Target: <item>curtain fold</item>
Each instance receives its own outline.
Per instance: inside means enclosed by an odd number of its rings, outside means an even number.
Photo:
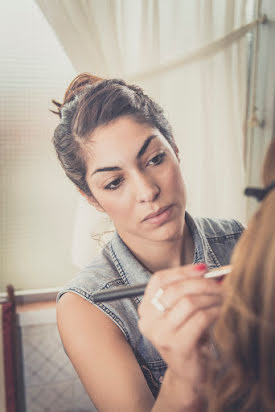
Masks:
[[[245,172],[243,161],[243,131],[246,106],[247,70],[247,41],[245,34],[259,23],[247,20],[247,8],[253,6],[254,0],[229,1],[225,0],[138,0],[87,0],[36,0],[59,39],[77,72],[87,71],[102,77],[119,77],[140,84],[150,96],[156,99],[165,110],[174,130],[175,138],[181,153],[181,166],[187,185],[188,199],[187,208],[192,214],[213,217],[233,217],[245,222],[245,205],[242,193]],[[96,250],[95,243],[90,233],[100,232],[103,226],[101,216],[83,200],[79,200],[76,215],[73,243],[73,262],[79,266],[87,264]]]

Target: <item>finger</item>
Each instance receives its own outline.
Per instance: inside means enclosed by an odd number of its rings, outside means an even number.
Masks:
[[[220,295],[200,295],[202,296],[194,295],[189,295],[184,298],[180,299],[170,310],[165,311],[162,317],[163,321],[163,329],[165,329],[167,333],[173,332],[174,333],[192,318],[196,313],[210,308],[216,306],[220,307],[222,303],[222,299]]]
[[[207,266],[203,264],[199,264],[197,265],[187,265],[160,271],[154,273],[151,278],[149,282],[145,291],[145,295],[153,293],[158,289],[167,287],[165,286],[174,282],[192,277],[202,277],[207,270]]]
[[[156,317],[152,323],[146,316],[140,319],[139,326],[142,333],[159,349],[164,350],[172,346],[175,347],[182,345],[182,348],[177,348],[183,353],[192,348],[193,342],[192,334],[188,335],[189,331],[193,328],[197,329],[200,324],[194,324],[193,319],[197,313],[207,312],[210,308],[217,308],[217,315],[220,311],[220,306],[221,300],[218,299],[218,296],[205,297],[204,301],[198,306],[197,302],[188,301],[188,299],[180,301],[169,313],[162,317]],[[205,329],[202,329],[198,332],[203,335]],[[199,299],[196,296],[194,300]]]
[[[140,316],[147,311],[150,311],[150,305],[154,305],[155,314],[157,318],[161,318],[163,310],[172,308],[177,301],[187,295],[207,295],[216,294],[222,296],[224,293],[221,284],[218,284],[215,280],[199,278],[186,278],[179,281],[175,281],[166,285],[166,289],[160,288],[156,290],[149,290],[143,298],[142,303],[139,307],[138,312]]]
[[[213,280],[207,279],[196,279],[190,278],[185,280],[178,281],[168,285],[162,289],[163,293],[159,297],[159,301],[166,309],[174,306],[177,301],[185,296],[190,295],[217,295],[222,296],[223,290],[220,284]]]
[[[177,340],[177,342],[185,344],[185,348],[186,352],[194,350],[202,336],[209,330],[219,317],[220,313],[220,306],[213,306],[206,309],[195,312],[193,316],[189,320],[189,321],[184,323],[182,327],[178,328],[178,329],[175,335]]]

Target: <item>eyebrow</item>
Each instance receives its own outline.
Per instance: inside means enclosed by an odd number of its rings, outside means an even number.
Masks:
[[[158,136],[159,135],[151,135],[146,139],[141,148],[137,154],[136,159],[139,159],[146,151],[149,145],[154,138]],[[101,172],[112,171],[116,171],[121,170],[121,168],[117,166],[112,166],[108,167],[105,167],[96,169],[91,175],[92,176],[96,173]]]

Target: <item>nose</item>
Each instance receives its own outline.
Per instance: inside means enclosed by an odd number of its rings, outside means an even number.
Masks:
[[[147,176],[143,174],[139,174],[135,180],[135,185],[134,189],[136,194],[137,201],[140,203],[148,202],[152,202],[156,200],[158,197],[160,193],[160,189],[156,181],[151,177]]]

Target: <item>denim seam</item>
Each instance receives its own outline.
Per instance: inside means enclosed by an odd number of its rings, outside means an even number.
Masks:
[[[141,370],[142,369],[149,373],[151,380],[152,383],[156,389],[159,389],[160,384],[156,379],[154,375],[152,374],[151,370],[147,366],[142,364],[141,366]]]
[[[206,240],[206,245],[207,249],[216,265],[219,267],[221,266],[221,265],[217,257],[213,251],[209,243],[207,237]]]
[[[246,228],[236,220],[233,220],[238,227],[239,227],[240,231],[241,234],[244,230]]]
[[[210,240],[214,242],[219,242],[224,240],[225,239],[235,239],[239,237],[242,233],[242,231],[238,232],[236,232],[232,234],[228,234],[221,236],[211,237],[207,237],[207,240]]]
[[[109,309],[104,305],[101,303],[95,303],[92,298],[92,294],[88,293],[83,290],[76,287],[71,287],[66,290],[67,292],[71,291],[74,292],[83,297],[88,301],[96,306],[97,306],[103,310],[108,316],[112,318],[112,319],[122,331],[124,334],[128,342],[130,342],[130,337],[128,332],[125,328],[123,322]]]
[[[116,267],[117,267],[119,274],[122,278],[124,283],[128,285],[129,285],[129,282],[121,265],[113,249],[112,245],[110,245],[110,247],[111,255]]]
[[[166,361],[160,360],[162,359],[158,359],[154,361],[148,361],[144,360],[144,362],[154,370],[159,370],[159,368],[166,368],[167,366],[165,362]]]
[[[137,359],[139,364],[146,364],[154,369],[158,369],[160,368],[167,367],[167,365],[165,361],[162,358],[158,357],[157,359],[153,360],[146,360],[138,351],[134,351],[136,359]]]
[[[127,331],[124,326],[123,322],[109,309],[104,305],[102,303],[98,303],[100,304],[97,304],[103,311],[111,317],[124,333],[128,342],[130,343],[130,337]]]
[[[108,289],[113,286],[119,286],[124,285],[124,283],[122,279],[114,279],[116,280],[112,280],[106,283],[100,290]]]
[[[112,245],[110,245],[111,253],[111,255],[113,259],[114,263],[116,266],[118,270],[119,274],[122,278],[125,284],[126,283],[127,285],[131,285],[130,284],[126,275],[121,264],[118,259],[113,249]],[[133,297],[135,298],[132,298],[136,304],[138,306],[140,302],[140,298],[139,300],[138,297]]]

